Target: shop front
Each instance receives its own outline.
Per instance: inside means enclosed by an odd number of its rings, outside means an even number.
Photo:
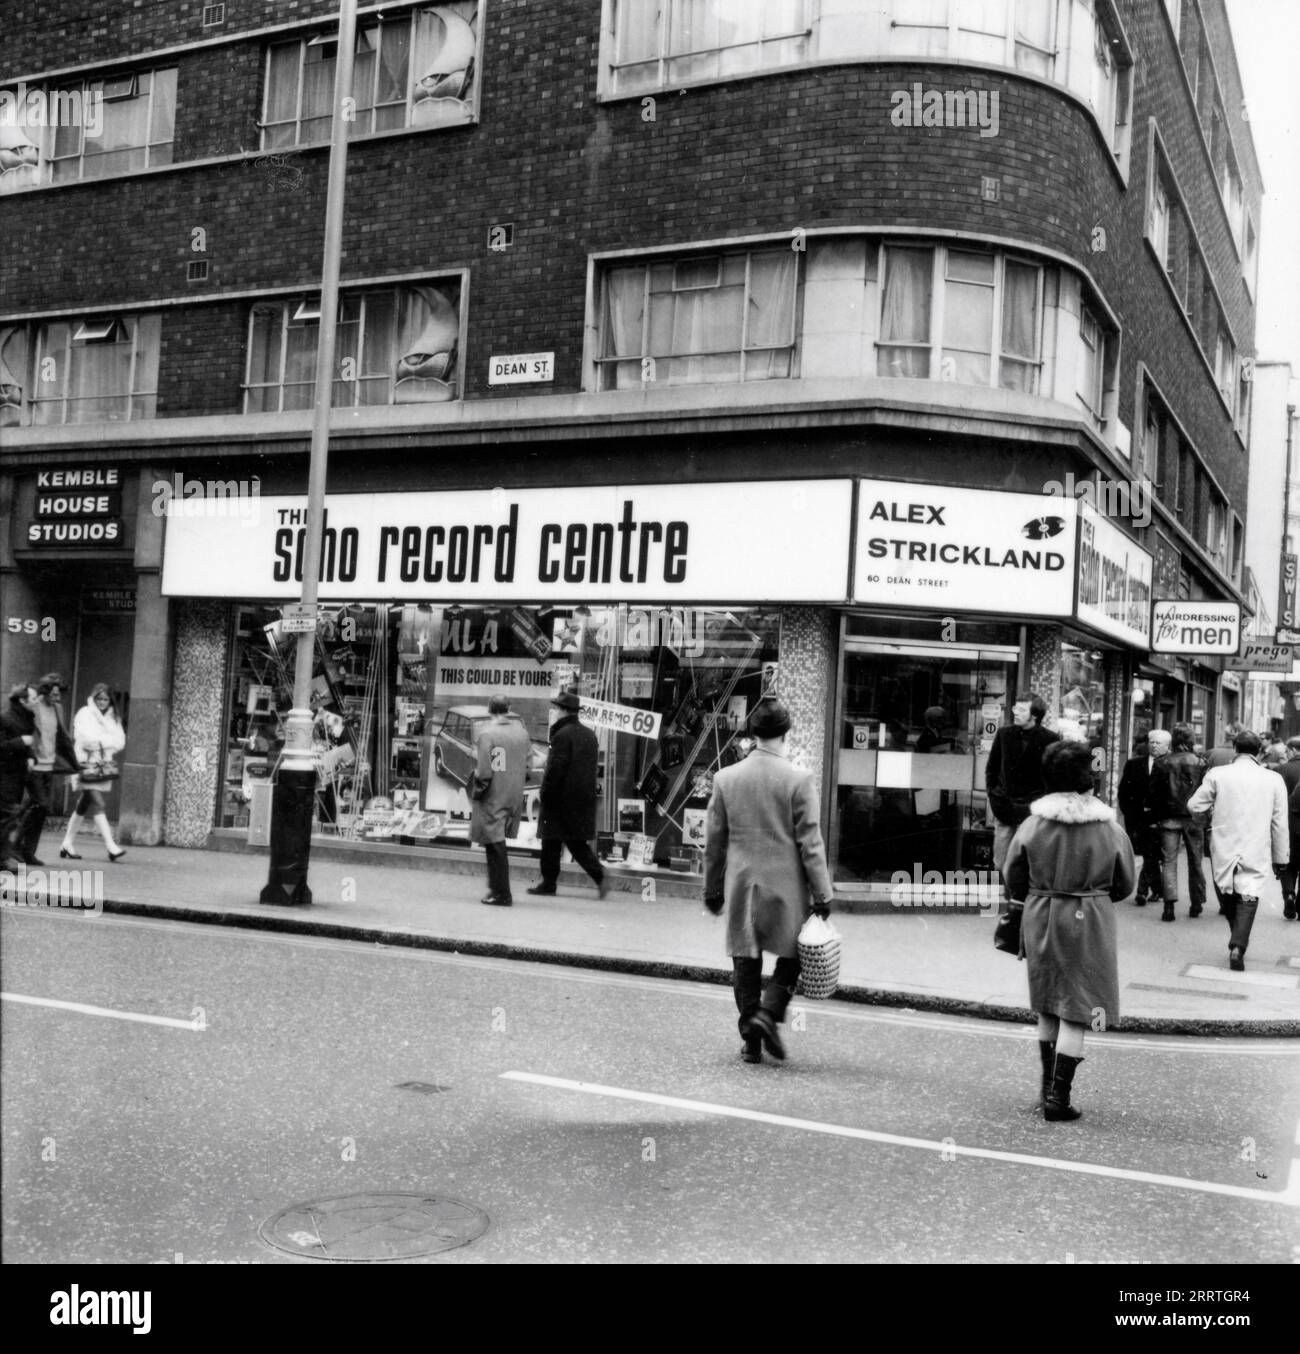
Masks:
[[[853,483],[846,480],[654,485],[330,496],[311,691],[317,759],[316,830],[324,838],[424,847],[467,841],[474,746],[492,693],[503,692],[532,737],[532,756],[510,843],[518,851],[536,850],[538,793],[558,691],[576,691],[599,742],[598,847],[606,861],[696,875],[702,871],[706,810],[714,773],[744,755],[746,716],[764,693],[802,699],[782,678],[783,659],[799,641],[790,615],[822,614],[846,601]],[[241,520],[173,509],[167,524],[163,589],[175,599],[219,598],[224,657],[220,760],[213,827],[261,841],[291,700],[296,634],[285,631],[284,605],[299,596],[302,500],[263,497]],[[818,734],[826,721],[824,698],[815,714]]]

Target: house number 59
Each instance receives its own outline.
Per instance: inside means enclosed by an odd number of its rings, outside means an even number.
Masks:
[[[57,625],[54,617],[46,616],[38,620],[31,618],[8,617],[6,621],[7,632],[13,634],[40,635],[43,642],[54,642],[57,637]]]

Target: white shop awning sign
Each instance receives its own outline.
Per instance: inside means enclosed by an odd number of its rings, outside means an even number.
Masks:
[[[795,480],[333,495],[327,497],[320,591],[321,600],[414,600],[444,597],[464,602],[639,602],[671,605],[697,602],[842,604],[847,598],[853,483],[847,479]],[[162,586],[166,596],[293,600],[300,596],[305,534],[305,497],[264,496],[238,517],[167,511]]]

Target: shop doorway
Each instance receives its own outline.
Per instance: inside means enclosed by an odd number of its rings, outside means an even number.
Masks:
[[[920,884],[926,875],[992,870],[992,830],[984,787],[985,768],[994,733],[1008,718],[1020,653],[1014,648],[970,648],[845,641],[832,837],[836,882],[887,885],[901,872]]]

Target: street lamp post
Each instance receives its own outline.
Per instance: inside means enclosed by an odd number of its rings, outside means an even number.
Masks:
[[[335,347],[348,129],[353,113],[352,87],[355,48],[356,0],[340,0],[340,8],[326,207],[314,403],[300,611],[311,620],[311,629],[298,632],[292,708],[287,718],[284,747],[273,792],[269,875],[259,901],[276,904],[311,904],[312,896],[307,879],[317,770],[312,750],[313,713],[309,705],[316,644],[315,617],[318,598]]]

